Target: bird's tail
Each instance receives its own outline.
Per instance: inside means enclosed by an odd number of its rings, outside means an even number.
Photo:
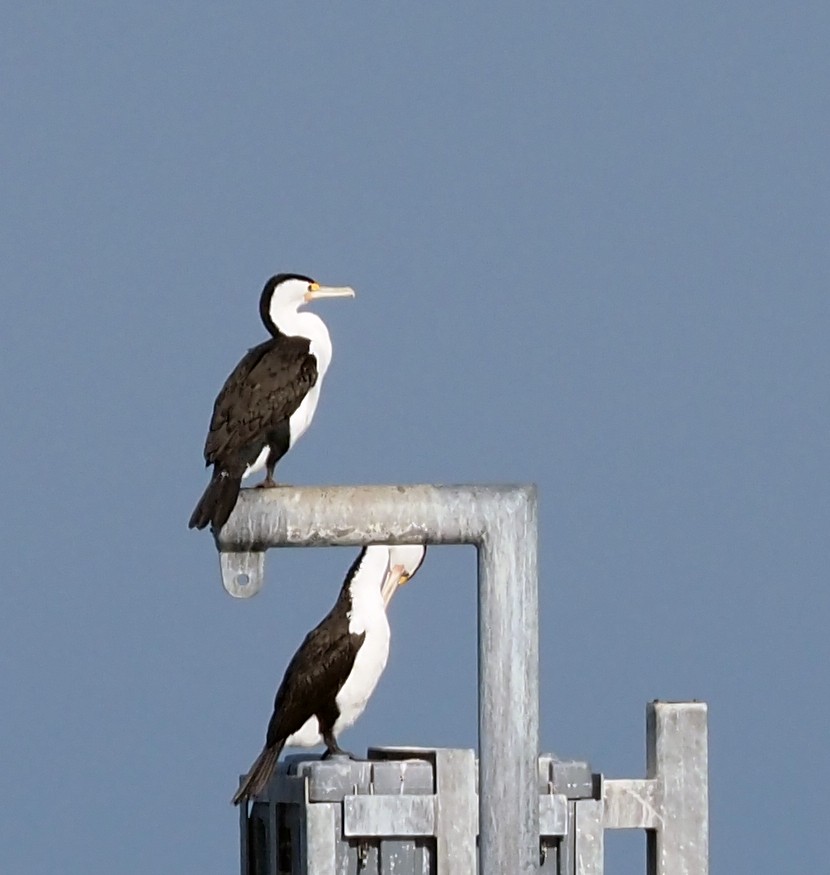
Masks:
[[[238,499],[241,483],[241,475],[237,476],[225,470],[221,470],[217,468],[191,516],[189,523],[189,528],[204,529],[209,523],[218,531],[227,521]]]
[[[268,783],[273,773],[284,743],[280,742],[274,746],[266,746],[257,758],[242,782],[241,786],[232,799],[232,804],[237,805],[253,796],[259,795]]]

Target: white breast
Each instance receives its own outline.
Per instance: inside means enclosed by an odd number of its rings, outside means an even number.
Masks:
[[[349,727],[360,717],[386,666],[389,654],[390,630],[384,614],[383,628],[377,628],[367,631],[364,641],[356,656],[353,669],[336,698],[340,715],[335,725],[335,736],[344,729]]]
[[[352,671],[335,699],[340,713],[334,727],[334,734],[338,739],[341,732],[353,725],[363,712],[387,664],[390,646],[390,633],[388,622],[384,622],[382,628],[374,628],[367,632],[363,644],[357,654]],[[313,716],[296,732],[287,739],[286,746],[313,747],[324,744],[316,716]]]
[[[317,380],[289,421],[291,446],[303,435],[311,423],[316,409],[324,376],[331,362],[332,354],[332,346],[330,336],[324,322],[315,314],[307,312],[297,313],[296,332],[310,338],[309,352],[315,356],[317,367]]]
[[[306,395],[298,408],[289,420],[290,446],[293,446],[299,438],[303,435],[310,425],[316,409],[318,401],[321,386],[322,378],[318,376],[317,382]]]

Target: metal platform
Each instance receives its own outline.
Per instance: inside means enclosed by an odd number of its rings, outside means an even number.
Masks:
[[[339,758],[323,761],[296,755],[285,760],[265,791],[241,812],[241,875],[471,875],[477,871],[478,808],[476,763],[473,750],[397,748],[371,748],[365,762]],[[707,724],[704,703],[653,703],[647,707],[647,778],[630,780],[608,779],[592,771],[587,761],[563,761],[550,754],[539,756],[536,792],[538,797],[538,871],[547,875],[604,875],[604,830],[637,827],[648,831],[648,872],[654,875],[705,875],[708,871]]]

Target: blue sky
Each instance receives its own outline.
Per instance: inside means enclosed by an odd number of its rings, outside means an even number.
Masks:
[[[113,4],[7,4],[0,14],[0,213],[3,511],[4,598],[0,619],[0,782],[7,798],[0,824],[0,867],[5,872],[227,873],[237,866],[237,819],[227,800],[260,745],[277,682],[296,645],[330,605],[355,551],[284,551],[269,557],[267,588],[252,602],[234,602],[222,591],[212,540],[185,527],[206,478],[200,455],[213,397],[243,351],[263,338],[256,301],[267,276],[289,270],[357,288],[357,299],[318,304],[333,336],[334,356],[314,425],[279,470],[290,483],[536,481],[541,492],[542,746],[618,777],[643,773],[645,702],[655,697],[710,702],[712,871],[819,871],[826,858],[828,599],[828,463],[830,88],[830,10],[821,3],[454,4],[450,9],[414,4]],[[343,745],[358,751],[370,744],[474,745],[476,724],[474,560],[470,548],[433,549],[419,577],[392,603],[393,653],[376,696]],[[642,841],[630,836],[608,840],[615,873],[641,872]]]

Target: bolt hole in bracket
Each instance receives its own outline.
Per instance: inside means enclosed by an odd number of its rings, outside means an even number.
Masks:
[[[220,552],[220,566],[223,586],[230,595],[236,598],[249,598],[255,595],[262,589],[264,582],[265,555],[263,551],[251,551],[247,552]]]

